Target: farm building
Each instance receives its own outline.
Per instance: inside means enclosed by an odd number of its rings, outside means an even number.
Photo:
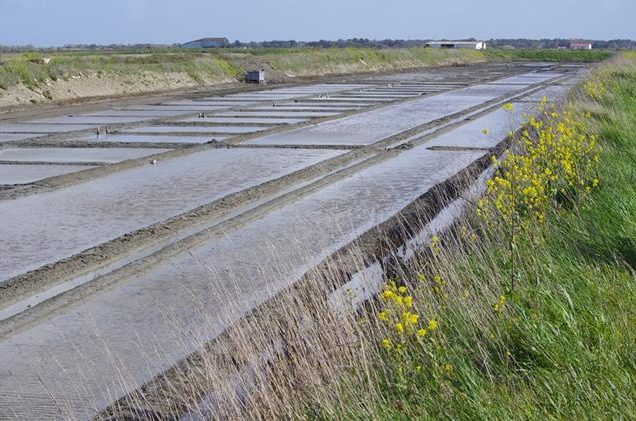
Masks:
[[[221,48],[229,46],[229,42],[227,38],[223,37],[224,38],[204,38],[188,42],[181,45],[182,48]]]
[[[438,48],[461,49],[473,49],[477,50],[486,49],[486,43],[481,41],[435,41],[433,42],[428,42],[427,46],[431,48]]]
[[[592,43],[588,42],[573,42],[571,43],[570,44],[570,49],[576,49],[574,50],[583,49],[591,50],[592,48]]]

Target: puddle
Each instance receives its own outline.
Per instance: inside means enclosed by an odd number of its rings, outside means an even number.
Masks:
[[[229,107],[223,105],[207,106],[185,105],[146,105],[144,106],[133,106],[121,109],[127,111],[151,111],[170,112],[174,112],[178,111],[182,114],[198,112],[209,110],[212,111],[227,108]],[[233,104],[228,106],[234,106]]]
[[[519,127],[524,120],[523,113],[529,113],[536,107],[532,104],[526,103],[513,103],[514,111],[510,112],[500,109],[475,119],[467,123],[426,142],[427,147],[439,146],[458,147],[481,148],[488,148],[493,147],[500,143],[507,135],[510,131]],[[485,129],[489,130],[488,135],[481,132]]]
[[[268,127],[258,126],[239,126],[235,127],[231,126],[148,126],[131,129],[127,129],[127,133],[221,133],[225,134],[236,133],[248,133],[260,131],[268,129]]]
[[[357,93],[340,94],[337,98],[351,98],[358,99],[379,98],[383,99],[387,98],[392,99],[401,99],[419,96],[419,93],[408,93],[386,92],[371,92]]]
[[[39,124],[19,123],[3,124],[0,125],[0,132],[11,133],[36,133],[41,134],[62,132],[83,130],[86,129],[96,129],[100,124],[86,125],[76,124]]]
[[[539,91],[535,93],[524,98],[524,100],[531,101],[541,101],[542,97],[545,96],[547,97],[549,101],[556,101],[561,99],[565,97],[571,86],[561,85],[553,85]]]
[[[532,85],[532,81],[531,83],[519,84],[486,85],[479,85],[473,86],[456,91],[458,95],[467,96],[473,96],[477,97],[481,96],[486,97],[496,97],[504,95],[508,95],[517,91],[519,91]]]
[[[367,106],[366,102],[356,101],[347,101],[342,99],[338,99],[334,100],[331,98],[306,98],[293,101],[281,102],[280,105],[286,104],[290,105],[309,106],[315,106],[322,105],[320,106],[346,107],[360,107]]]
[[[263,123],[268,124],[294,124],[306,121],[308,119],[278,118],[269,118],[247,117],[207,117],[203,118],[193,117],[182,119],[177,121],[181,122],[198,123],[222,123],[237,124],[235,123],[259,124]]]
[[[352,96],[330,96],[327,101],[340,102],[360,103],[381,102],[388,102],[393,101],[392,99],[382,98],[360,98]],[[321,101],[324,100],[319,98],[313,99],[315,98],[307,99],[307,102]]]
[[[285,111],[306,111],[329,112],[338,112],[338,113],[362,109],[366,105],[349,106],[317,105],[296,105],[292,103],[287,104],[278,104],[274,106],[269,105],[250,108],[253,110]]]
[[[74,148],[22,148],[0,149],[0,160],[8,161],[61,162],[102,162],[113,163],[125,160],[139,158],[167,151],[170,149],[115,148]]]
[[[223,116],[230,117],[228,116],[239,117],[247,116],[258,117],[278,117],[306,118],[325,117],[339,115],[342,112],[306,111],[301,111],[297,112],[291,111],[286,111],[252,110],[242,110],[240,111],[230,111],[218,113],[215,113],[214,116]]]
[[[502,79],[495,81],[489,83],[489,85],[508,84],[532,84],[544,82],[549,80],[563,75],[564,74],[553,72],[543,72],[541,73],[532,73],[520,75],[515,76]]]
[[[179,111],[159,110],[149,110],[139,109],[137,110],[132,109],[128,110],[107,110],[99,112],[84,114],[84,116],[111,117],[141,117],[156,118],[176,116],[186,114],[186,112]]]
[[[140,117],[110,116],[112,117],[102,116],[96,116],[78,115],[76,116],[63,116],[59,117],[35,120],[31,123],[48,124],[77,124],[94,126],[98,126],[108,124],[115,124],[128,123],[142,121],[149,118]]]
[[[3,280],[69,256],[134,230],[147,226],[245,188],[256,185],[340,154],[343,151],[281,149],[275,150],[253,149],[214,149],[178,158],[161,161],[155,164],[122,171],[51,192],[1,202],[0,239],[0,275]],[[66,166],[54,166],[54,171],[77,170]],[[33,171],[43,171],[40,165],[27,166]]]
[[[84,170],[89,168],[93,168],[92,166],[74,165],[20,165],[9,164],[5,165],[0,165],[0,185],[25,184],[30,183],[47,178]],[[9,223],[4,212],[4,206],[0,205],[2,216],[2,220],[1,224]],[[12,247],[19,248],[21,243],[19,238],[15,238]],[[7,258],[3,250],[2,254],[2,261]],[[3,271],[1,277],[5,276]],[[46,204],[44,204],[44,209],[46,209]],[[0,267],[3,266],[0,262]],[[36,253],[35,249],[33,252]]]
[[[185,101],[171,102],[162,103],[161,106],[170,107],[187,107],[190,109],[201,110],[206,109],[212,107],[216,107],[223,108],[241,106],[248,106],[258,102],[259,101],[250,101],[240,100],[236,100],[210,101],[209,102],[189,100]]]
[[[233,95],[236,98],[254,98],[259,99],[264,98],[265,100],[270,99],[290,99],[299,96],[303,96],[315,94],[328,94],[341,91],[355,89],[361,89],[368,86],[364,84],[320,84],[311,86],[306,89],[290,88],[284,88],[276,90],[253,92],[246,92]]]
[[[188,144],[203,144],[215,139],[219,141],[229,138],[226,136],[217,135],[211,136],[203,136],[199,135],[187,136],[157,135],[145,135],[125,134],[116,134],[102,135],[98,138],[94,135],[87,136],[79,139],[78,140],[90,142],[105,142],[138,143],[167,143],[171,144],[175,143]]]
[[[23,140],[28,139],[39,136],[42,136],[42,134],[28,133],[1,133],[0,131],[0,142],[6,142]]]

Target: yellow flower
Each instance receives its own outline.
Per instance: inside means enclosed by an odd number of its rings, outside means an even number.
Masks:
[[[402,323],[399,322],[395,324],[395,331],[400,334],[404,332],[404,327]]]
[[[423,328],[417,330],[417,335],[418,337],[422,337],[426,336],[427,332],[427,330]]]
[[[391,299],[394,295],[394,293],[393,292],[389,290],[385,290],[382,294],[382,298],[384,298],[386,300]]]
[[[485,128],[482,130],[482,132],[484,135],[488,135],[489,134],[489,130]]]
[[[387,321],[387,312],[386,310],[378,313],[378,319],[381,321]]]
[[[388,339],[384,339],[383,338],[382,343],[383,348],[387,350],[387,351],[391,350],[392,346],[392,344],[390,340]]]
[[[413,300],[411,296],[405,296],[403,300],[406,308],[411,308]]]
[[[453,371],[453,366],[449,363],[448,363],[444,365],[444,370],[447,374],[451,374]]]
[[[433,331],[437,329],[438,324],[436,320],[434,319],[430,319],[428,323],[428,329],[431,331]]]
[[[400,286],[398,290],[400,293],[405,294],[407,292],[407,288],[404,286]]]
[[[415,325],[418,323],[419,316],[416,314],[411,314],[408,320],[410,324]]]
[[[501,107],[505,110],[511,112],[515,109],[514,108],[513,104],[510,103],[506,103]]]

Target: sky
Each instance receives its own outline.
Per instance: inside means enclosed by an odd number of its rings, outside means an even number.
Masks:
[[[345,39],[352,38],[393,39],[532,38],[636,39],[636,0],[434,0],[141,0],[0,0],[0,45],[62,46],[68,44],[154,43],[161,44],[179,43],[203,37],[225,36],[232,41],[294,40]]]

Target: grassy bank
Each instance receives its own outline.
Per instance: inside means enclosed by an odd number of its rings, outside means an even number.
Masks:
[[[609,51],[597,50],[561,50],[549,49],[543,50],[521,49],[510,50],[496,49],[486,50],[486,54],[489,59],[512,60],[523,60],[536,61],[559,62],[563,61],[572,62],[593,62],[606,60],[613,54]]]
[[[240,78],[244,71],[256,67],[266,67],[280,76],[317,76],[327,74],[401,69],[492,60],[591,61],[601,60],[608,57],[610,53],[602,51],[526,50],[489,50],[481,51],[459,50],[440,50],[419,48],[411,49],[367,49],[363,48],[327,49],[302,49],[191,50],[173,49],[94,51],[71,51],[15,53],[3,53],[0,69],[0,89],[6,89],[19,83],[31,89],[40,87],[48,81],[67,80],[72,78],[93,76],[106,78],[118,75],[132,76],[147,73],[180,73],[188,76],[193,84],[206,84],[214,81]],[[46,64],[41,58],[51,59]]]
[[[632,54],[604,65],[593,74],[574,101],[572,115],[560,116],[536,130],[541,137],[550,133],[591,144],[592,149],[579,153],[569,144],[567,153],[551,164],[536,158],[527,172],[519,159],[499,161],[500,168],[481,205],[491,210],[487,221],[476,215],[462,226],[456,235],[432,241],[432,257],[415,265],[411,274],[397,281],[404,282],[402,290],[389,283],[374,317],[381,320],[369,333],[383,349],[372,369],[377,377],[369,385],[344,383],[342,397],[324,406],[318,417],[395,419],[430,418],[506,419],[632,419],[636,418],[636,187],[636,57]],[[547,180],[545,201],[524,187],[524,176],[534,180],[550,167],[556,178]],[[538,151],[522,143],[516,151],[528,161]],[[577,129],[567,125],[569,117],[583,123]],[[547,110],[549,117],[559,111]],[[544,182],[527,183],[538,187]]]

